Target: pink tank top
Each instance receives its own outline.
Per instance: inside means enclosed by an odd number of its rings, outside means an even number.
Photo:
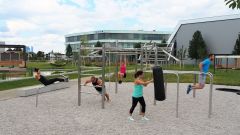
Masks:
[[[120,71],[122,73],[126,73],[126,65],[124,63],[122,66],[121,64]]]

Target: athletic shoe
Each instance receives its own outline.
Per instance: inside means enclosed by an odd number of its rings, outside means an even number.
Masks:
[[[120,80],[119,83],[120,84],[123,82]]]
[[[235,93],[238,95],[240,95],[240,92],[237,92],[239,93]]]
[[[130,117],[129,115],[128,120],[133,121],[134,121],[133,117],[131,115]]]
[[[150,120],[146,117],[144,116],[143,116],[141,120],[148,121]]]
[[[192,86],[190,85],[188,85],[187,92],[188,95],[192,89]]]

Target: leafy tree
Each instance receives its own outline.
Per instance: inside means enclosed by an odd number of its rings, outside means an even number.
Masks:
[[[190,43],[188,51],[189,55],[189,56],[191,59],[195,59],[196,60],[195,62],[197,63],[197,60],[202,59],[207,56],[208,52],[207,51],[207,47],[205,42],[200,31],[196,31],[193,35],[193,37],[191,41],[190,40],[189,45]]]
[[[165,38],[164,38],[160,44],[157,44],[158,47],[166,47],[167,46],[167,42]]]
[[[240,0],[225,0],[226,5],[230,6],[229,7],[229,8],[236,9],[240,9]]]
[[[42,59],[40,60],[44,59],[44,52],[40,51],[38,51],[37,54],[37,59]]]
[[[240,35],[239,35],[237,40],[236,41],[233,52],[231,53],[235,55],[240,55]]]
[[[97,42],[95,45],[95,47],[102,47],[102,43],[98,41]],[[100,55],[102,55],[102,51],[101,50],[97,53]]]
[[[72,48],[69,44],[66,48],[66,56],[69,58],[73,55]]]
[[[14,51],[10,48],[8,49],[6,50],[8,51]]]
[[[37,54],[33,52],[30,52],[28,53],[29,57],[28,55],[29,59],[30,60],[37,60]]]
[[[14,48],[13,51],[22,51],[22,49],[20,48]]]
[[[135,43],[134,46],[134,48],[141,48],[141,43],[139,42],[140,43]]]

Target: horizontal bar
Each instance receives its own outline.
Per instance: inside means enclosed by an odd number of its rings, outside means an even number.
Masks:
[[[80,74],[84,76],[86,75],[87,76],[99,76],[101,74]]]
[[[86,68],[91,69],[102,69],[102,67],[91,67],[85,66],[81,66],[82,69],[85,69],[83,68],[88,69]]]
[[[80,58],[102,58],[104,56],[80,56]]]
[[[230,55],[226,56],[217,55],[217,56],[214,57],[217,58],[240,58],[240,55],[232,55],[228,56]]]
[[[80,86],[89,87],[98,88],[102,88],[102,86],[94,86],[88,85],[80,84]]]

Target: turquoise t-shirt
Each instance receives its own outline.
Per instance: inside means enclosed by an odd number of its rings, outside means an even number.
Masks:
[[[134,90],[132,94],[132,96],[136,98],[144,96],[143,95],[143,85],[136,85],[135,83],[134,88]]]
[[[204,73],[207,73],[209,69],[211,62],[212,61],[208,58],[206,59],[202,62],[202,69]]]

